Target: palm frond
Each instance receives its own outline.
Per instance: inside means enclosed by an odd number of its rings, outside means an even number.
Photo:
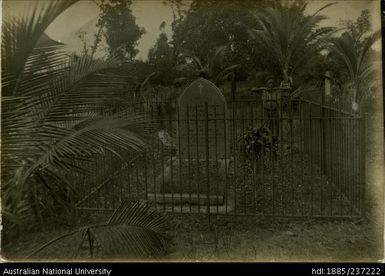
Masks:
[[[346,32],[339,38],[335,38],[331,39],[332,46],[331,44],[330,50],[335,56],[343,62],[352,77],[355,78],[356,75],[358,71],[357,70],[358,63],[357,59],[357,55],[355,51],[355,44],[354,40],[350,34]]]
[[[233,74],[235,69],[239,68],[240,65],[239,64],[235,64],[227,67],[223,69],[215,75],[214,82],[214,83],[218,83],[223,81],[229,78],[229,76]]]
[[[358,56],[358,63],[357,65],[359,69],[361,69],[365,60],[366,55],[367,57],[368,52],[373,45],[377,40],[381,38],[381,30],[378,30],[368,37],[364,39],[361,50]]]
[[[102,156],[108,152],[120,156],[122,151],[139,151],[145,146],[144,140],[139,133],[145,119],[140,115],[135,115],[131,112],[121,113],[130,95],[127,91],[127,87],[123,79],[111,70],[121,64],[113,56],[107,59],[95,59],[89,56],[83,56],[77,59],[70,57],[58,46],[37,45],[38,40],[52,21],[63,11],[77,1],[56,1],[40,2],[31,8],[29,13],[20,18],[14,18],[3,24],[2,45],[2,106],[2,130],[1,134],[2,146],[2,186],[4,205],[9,212],[17,216],[17,208],[13,205],[26,195],[30,195],[32,190],[43,187],[54,197],[53,191],[61,185],[67,188],[69,182],[67,178],[69,173],[88,173],[87,168],[80,160],[89,160],[97,154]],[[40,193],[47,194],[46,190]]]
[[[139,88],[139,92],[142,94],[146,85],[147,85],[149,81],[156,73],[157,72],[152,72],[154,73],[151,73],[147,76],[146,77],[140,84]]]
[[[322,11],[338,3],[339,2],[333,2],[328,4],[327,4],[323,6],[316,11],[314,12],[312,16],[316,16],[318,14]]]
[[[44,1],[39,3],[35,3],[27,10],[30,11],[20,18],[13,17],[8,21],[3,22],[2,30],[2,64],[3,76],[6,76],[8,81],[7,90],[8,94],[16,95],[18,80],[27,68],[27,64],[31,55],[36,48],[36,44],[45,30],[53,21],[61,13],[77,1],[77,0],[64,1],[56,0],[54,1]],[[48,47],[51,49],[56,47]],[[36,53],[34,56],[37,57]]]
[[[216,70],[220,70],[220,68],[223,62],[223,60],[227,46],[221,46],[220,47],[216,47],[213,52],[213,54],[208,57],[208,65],[207,65],[210,76],[215,74],[214,71]]]
[[[98,258],[102,259],[109,258],[118,258],[122,259],[131,258],[157,257],[165,253],[165,238],[164,234],[165,226],[165,216],[151,209],[147,203],[143,202],[129,202],[123,204],[117,209],[106,223],[94,225],[88,225],[61,235],[45,243],[31,253],[26,259],[32,258],[45,251],[54,250],[62,247],[64,242],[71,240],[75,240],[78,244],[72,247],[73,250],[72,255],[76,255],[79,248],[86,247],[88,258]]]
[[[372,64],[366,64],[367,60],[368,53],[371,48],[376,41],[380,38],[380,31],[378,30],[371,35],[366,38],[361,42],[355,40],[352,35],[348,32],[343,33],[340,37],[330,39],[331,43],[329,47],[330,52],[346,69],[348,73],[351,80],[351,86],[353,93],[353,100],[357,102],[357,100],[363,97],[362,94],[361,87],[362,83],[367,82],[369,75],[371,75],[373,71],[373,67]]]
[[[119,154],[113,145],[119,145],[119,149],[140,151],[146,145],[141,137],[134,132],[127,129],[122,129],[125,127],[130,127],[130,124],[138,125],[138,120],[132,119],[124,121],[120,119],[116,120],[106,119],[96,120],[92,123],[78,130],[73,130],[57,127],[47,126],[44,132],[40,134],[40,138],[46,134],[51,139],[55,139],[55,142],[47,145],[44,151],[39,150],[40,156],[35,160],[34,164],[30,166],[21,179],[19,184],[23,185],[31,174],[40,167],[54,166],[66,171],[71,171],[73,168],[70,161],[72,156],[88,156],[99,153],[103,149],[119,156]]]
[[[250,36],[255,38],[255,42],[258,48],[265,54],[269,55],[275,63],[281,67],[282,74],[286,79],[290,67],[293,68],[293,71],[299,68],[306,68],[307,62],[305,62],[320,53],[322,42],[333,30],[332,28],[319,28],[317,24],[326,18],[318,13],[322,10],[331,6],[332,4],[325,5],[312,15],[307,16],[303,14],[307,6],[306,3],[302,4],[294,3],[278,3],[256,15],[257,28],[249,31]]]

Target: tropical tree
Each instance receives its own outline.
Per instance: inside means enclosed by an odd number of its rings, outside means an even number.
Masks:
[[[363,40],[372,30],[371,12],[367,9],[363,9],[365,10],[362,10],[360,16],[355,20],[342,20],[342,24],[351,35],[354,40],[358,43],[362,42],[362,38]]]
[[[237,63],[244,67],[248,70],[258,62],[255,57],[251,41],[248,38],[247,26],[254,24],[255,20],[251,12],[264,6],[266,1],[245,0],[243,1],[204,1],[194,0],[188,9],[184,7],[184,13],[179,13],[172,25],[173,33],[172,42],[178,54],[187,52],[196,57],[205,64],[209,62],[210,56],[215,49],[219,47],[226,46],[229,50],[224,61],[227,66]]]
[[[333,31],[333,27],[319,27],[318,24],[326,18],[318,13],[334,4],[329,4],[324,6],[311,15],[305,15],[307,4],[300,1],[291,2],[279,1],[267,7],[261,12],[256,13],[256,27],[249,30],[250,36],[254,41],[256,46],[263,55],[269,58],[273,66],[277,68],[285,84],[290,85],[293,75],[299,75],[304,72],[316,62],[319,60],[319,54],[325,45],[324,41]]]
[[[172,85],[175,78],[177,78],[177,72],[175,67],[177,60],[174,49],[170,44],[168,40],[167,34],[165,32],[165,21],[160,26],[161,32],[153,48],[150,49],[148,55],[148,62],[154,67],[155,75],[150,80],[156,84],[167,85]]]
[[[371,15],[369,10],[363,10],[358,18],[354,20],[347,20],[342,22],[344,32],[338,37],[334,37],[330,39],[329,52],[326,62],[328,68],[332,73],[334,78],[338,80],[341,84],[340,95],[345,100],[351,101],[353,109],[357,110],[359,104],[365,96],[369,96],[374,89],[378,83],[375,80],[376,74],[374,74],[376,62],[376,53],[371,47],[380,38],[380,31],[372,33]]]
[[[140,27],[136,23],[136,19],[130,8],[132,1],[130,0],[101,0],[98,4],[100,11],[100,17],[97,25],[100,33],[103,29],[103,35],[105,38],[110,54],[117,56],[122,60],[132,61],[138,51],[136,47],[141,36],[145,33],[145,29]],[[96,36],[96,43],[101,37]]]
[[[375,68],[375,63],[368,60],[368,57],[372,46],[381,36],[380,30],[358,41],[350,32],[344,32],[340,37],[331,39],[331,44],[329,48],[330,52],[343,66],[348,77],[347,85],[350,89],[353,102],[351,107],[357,111],[359,103],[364,96],[369,87]]]
[[[32,222],[37,220],[37,210],[46,210],[49,200],[65,205],[62,195],[75,189],[67,176],[74,172],[87,173],[86,169],[81,165],[107,153],[119,154],[119,150],[137,151],[145,146],[144,140],[137,132],[144,120],[142,116],[118,113],[113,110],[119,108],[118,102],[122,103],[122,79],[104,70],[116,67],[119,62],[114,57],[104,60],[96,60],[87,55],[74,60],[61,49],[62,45],[48,45],[38,46],[37,42],[51,22],[76,1],[71,1],[45,1],[33,4],[29,10],[23,17],[13,18],[3,23],[2,40],[2,86],[1,109],[2,123],[1,140],[2,144],[1,165],[2,218],[5,229],[2,233],[11,233],[19,223]],[[113,109],[109,108],[113,104]]]

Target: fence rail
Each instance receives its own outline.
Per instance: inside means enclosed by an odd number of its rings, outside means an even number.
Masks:
[[[297,100],[288,102],[276,109],[266,108],[266,104],[256,101],[228,103],[228,108],[215,106],[189,106],[184,112],[178,111],[177,103],[141,103],[131,107],[130,112],[145,112],[151,119],[151,127],[147,134],[150,147],[135,156],[124,154],[119,158],[106,154],[104,159],[97,159],[92,170],[97,172],[92,181],[81,177],[76,180],[79,191],[76,196],[77,200],[76,207],[80,209],[108,210],[117,207],[121,201],[129,199],[148,200],[159,210],[168,212],[225,215],[254,215],[310,217],[348,217],[361,216],[363,211],[364,175],[364,158],[363,137],[365,130],[363,119],[356,115],[310,101]]]

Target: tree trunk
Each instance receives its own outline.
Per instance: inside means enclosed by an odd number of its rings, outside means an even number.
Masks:
[[[352,108],[356,113],[358,110],[358,104],[357,97],[358,91],[356,90],[358,90],[356,86],[354,86],[353,91],[353,95]]]

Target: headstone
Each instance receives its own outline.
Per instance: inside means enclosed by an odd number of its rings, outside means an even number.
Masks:
[[[181,159],[197,158],[201,160],[206,159],[212,160],[229,158],[229,136],[230,130],[226,122],[226,118],[228,118],[228,111],[226,101],[220,90],[211,82],[203,78],[199,78],[189,85],[179,98],[178,105],[178,139],[177,144],[178,154],[177,156]]]
[[[227,212],[233,209],[232,199],[226,196],[227,171],[230,163],[230,124],[226,123],[229,118],[226,101],[220,90],[211,82],[203,78],[199,78],[189,85],[181,95],[178,101],[176,148],[178,153],[163,164],[161,172],[154,180],[154,184],[148,191],[148,199],[162,205],[164,209],[168,205],[174,211],[187,212],[203,212],[203,210],[211,212]],[[168,136],[161,130],[158,135],[163,144]]]

